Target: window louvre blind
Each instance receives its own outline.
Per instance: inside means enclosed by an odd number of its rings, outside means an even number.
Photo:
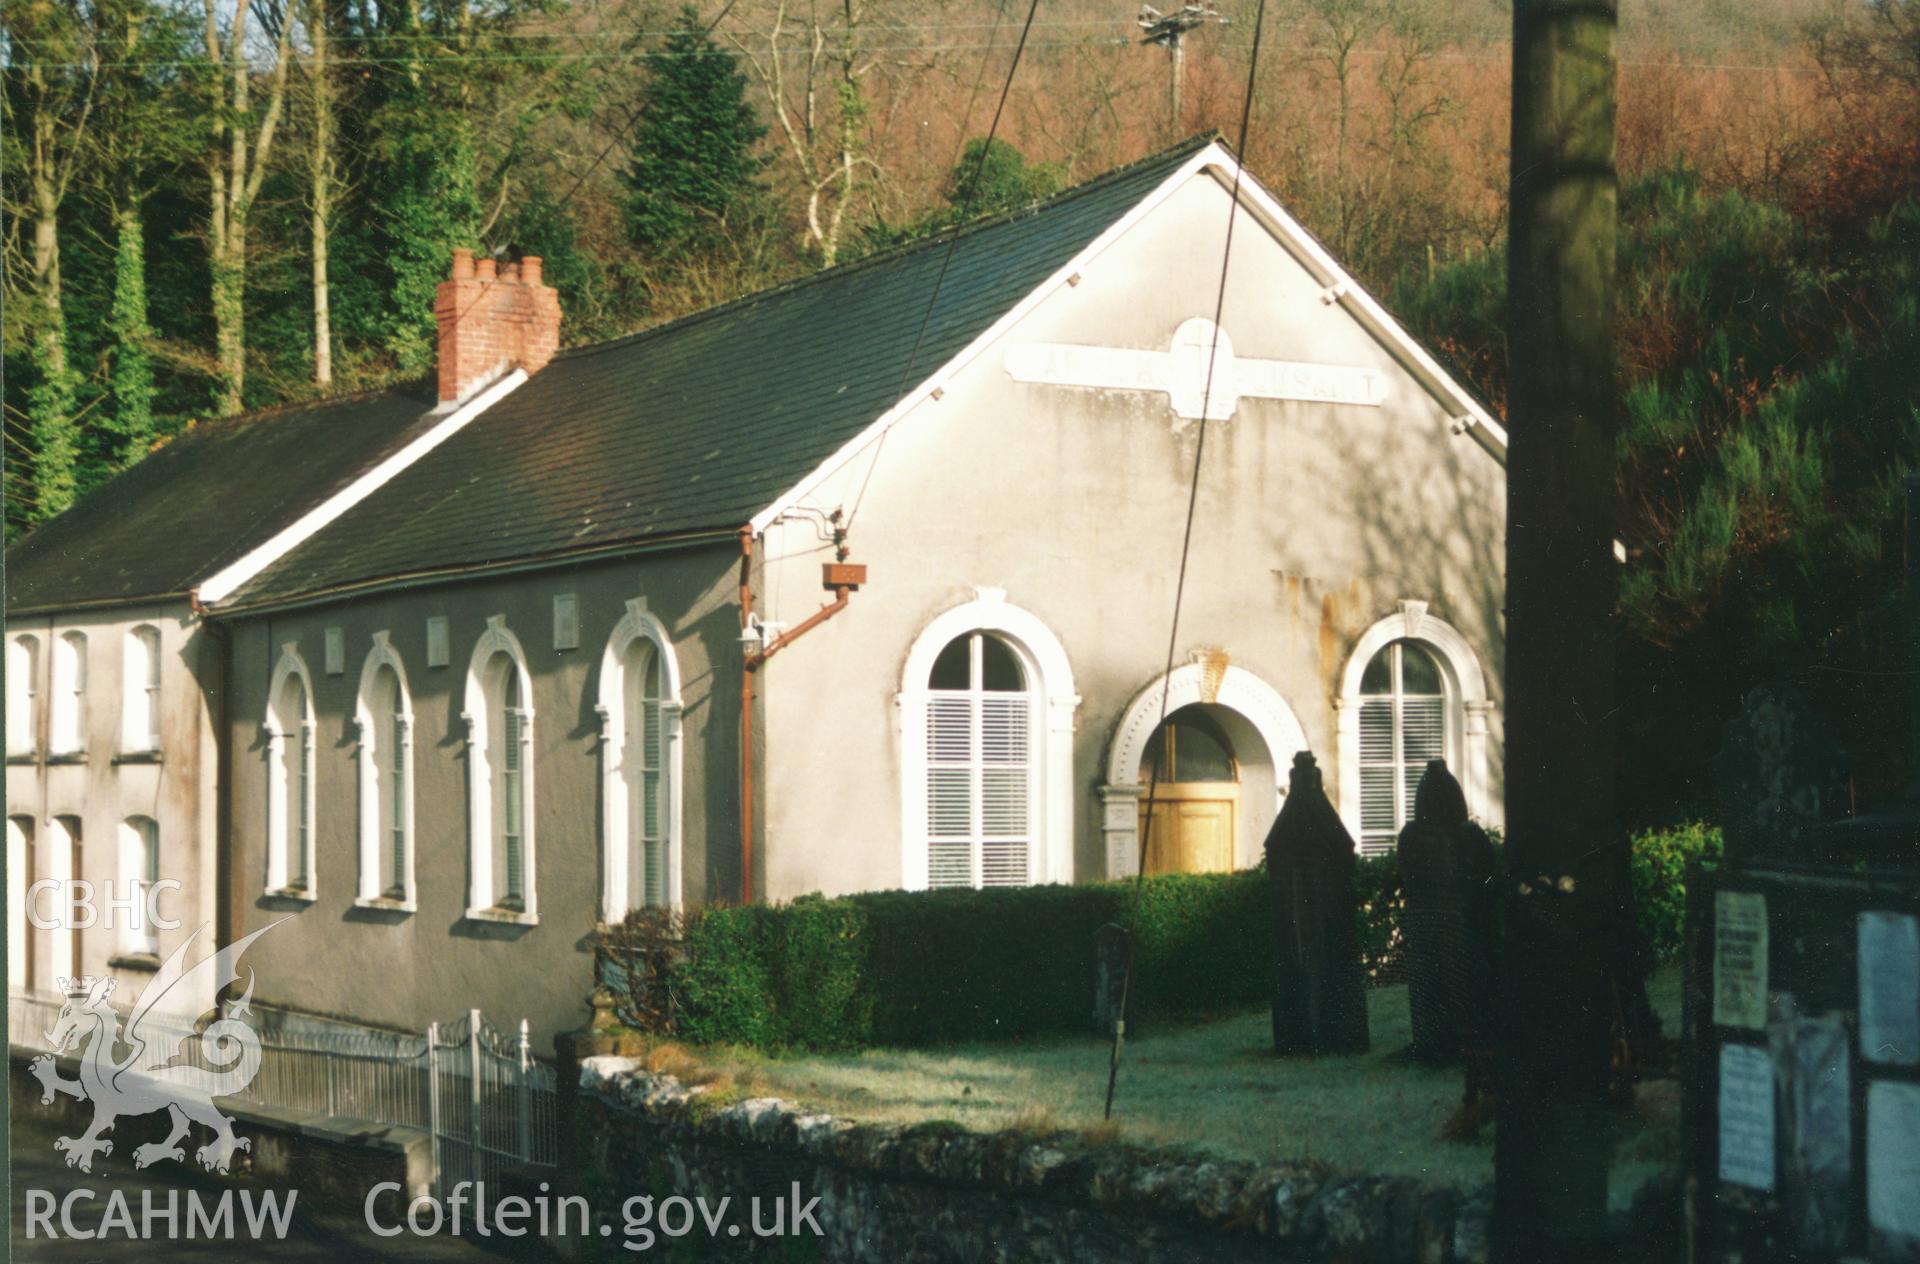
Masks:
[[[522,747],[523,717],[518,708],[507,706],[503,719],[503,778],[504,818],[503,822],[505,871],[504,895],[508,900],[520,900],[523,892],[522,874],[523,792]]]
[[[642,853],[641,858],[642,898],[647,907],[665,904],[664,879],[664,849],[665,839],[663,795],[662,718],[660,703],[653,690],[653,676],[657,666],[650,662],[646,688],[641,703],[641,814]]]
[[[1029,882],[1033,837],[1031,804],[1033,704],[1029,693],[1007,689],[1004,673],[1019,670],[996,660],[995,687],[985,687],[982,666],[984,636],[976,633],[970,635],[968,687],[932,690],[928,698],[926,737],[928,881],[931,887],[1024,885]]]
[[[1439,682],[1439,671],[1423,649],[1396,641],[1381,650],[1365,674],[1359,720],[1361,853],[1372,856],[1392,851],[1399,832],[1412,818],[1418,786],[1429,760],[1448,758],[1449,700],[1443,695],[1409,692],[1409,682],[1424,691]]]
[[[405,797],[406,793],[405,721],[403,716],[397,713],[392,716],[390,744],[391,755],[390,768],[391,803],[389,827],[391,854],[391,875],[390,894],[395,898],[404,898],[406,883]]]
[[[292,866],[291,887],[302,890],[308,885],[312,819],[310,785],[313,739],[312,724],[302,722],[296,754],[296,765],[293,779],[294,809],[297,825]]]

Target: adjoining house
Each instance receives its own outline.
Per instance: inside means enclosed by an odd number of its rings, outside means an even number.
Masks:
[[[180,941],[205,926],[229,935],[232,919],[223,918],[219,756],[226,661],[220,632],[205,621],[204,595],[282,552],[472,415],[437,411],[431,388],[405,386],[194,426],[7,551],[6,701],[9,987],[49,993],[61,977],[113,975],[137,989]],[[177,927],[158,927],[145,916],[150,909]]]
[[[440,295],[442,407],[472,417],[299,541],[201,593],[221,629],[222,832],[233,934],[287,919],[250,953],[264,1001],[410,1028],[475,1004],[502,1018],[531,1017],[539,1042],[583,1018],[595,928],[636,908],[874,889],[1090,881],[1136,871],[1145,780],[1161,768],[1149,869],[1219,869],[1254,864],[1295,751],[1313,749],[1362,848],[1390,847],[1428,757],[1446,757],[1483,820],[1498,821],[1504,433],[1252,178],[1242,176],[1224,297],[1219,287],[1236,164],[1224,146],[1202,139],[1103,177],[1029,210],[819,274],[632,337],[554,354],[560,313],[533,260],[499,268],[458,254]],[[1163,675],[1188,486],[1203,411],[1207,446],[1173,671]],[[1175,722],[1158,739],[1163,695]]]

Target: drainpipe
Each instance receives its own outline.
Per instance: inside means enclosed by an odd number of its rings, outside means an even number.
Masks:
[[[753,819],[753,747],[752,732],[754,681],[753,666],[744,664],[740,692],[739,742],[740,753],[741,887],[741,903],[751,903],[753,899]],[[743,635],[750,628],[752,619],[751,567],[753,558],[753,534],[750,525],[740,528],[741,555],[739,589],[740,620]]]
[[[233,675],[231,629],[208,618],[208,612],[195,591],[190,596],[191,608],[218,663],[212,672],[201,675],[201,686],[208,694],[209,724],[213,733],[214,775],[212,785],[215,813],[215,852],[214,943],[226,947],[238,937],[244,922],[232,844],[232,762],[231,735],[227,730]],[[204,778],[203,763],[196,759],[195,777]]]
[[[753,902],[753,830],[752,821],[753,779],[752,710],[755,674],[769,659],[808,632],[847,608],[851,594],[866,581],[866,566],[846,563],[845,531],[838,526],[838,513],[834,514],[836,554],[840,561],[823,564],[823,587],[835,594],[834,600],[743,659],[740,726],[741,770],[741,824],[742,903]],[[750,571],[753,553],[753,538],[750,526],[741,528],[740,608],[742,632],[751,626],[752,598]]]

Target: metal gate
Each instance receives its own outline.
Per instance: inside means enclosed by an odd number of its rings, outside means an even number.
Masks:
[[[506,1171],[522,1167],[554,1167],[557,1163],[557,1080],[554,1068],[531,1058],[528,1021],[522,1019],[516,1039],[509,1039],[485,1020],[480,1010],[472,1008],[464,1019],[449,1024],[431,1023],[427,1036],[427,1087],[436,1197],[446,1198],[461,1182],[473,1182],[472,1197],[490,1201],[498,1197]]]

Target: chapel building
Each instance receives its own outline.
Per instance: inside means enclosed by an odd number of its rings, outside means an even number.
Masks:
[[[1428,758],[1445,758],[1483,823],[1499,824],[1505,436],[1498,423],[1214,141],[1202,138],[1033,206],[614,341],[557,352],[562,314],[534,259],[501,266],[457,252],[439,298],[438,405],[398,392],[324,404],[325,428],[267,416],[220,424],[256,437],[262,478],[323,462],[269,547],[199,544],[201,581],[134,584],[207,646],[173,697],[200,763],[175,830],[216,841],[197,895],[229,938],[280,921],[249,953],[262,1002],[411,1030],[477,1005],[497,1020],[529,1017],[540,1043],[583,1019],[596,928],[638,908],[882,889],[1099,881],[1148,870],[1220,870],[1257,864],[1294,752],[1311,749],[1361,850],[1391,848]],[[8,655],[47,652],[114,564],[104,496],[174,496],[164,449],[18,548],[43,569],[30,608],[8,608]],[[1171,674],[1165,670],[1192,468],[1206,440]],[[32,810],[132,814],[131,778]],[[147,611],[122,604],[87,625],[110,640]],[[1141,857],[1145,789],[1158,768],[1150,851]]]

